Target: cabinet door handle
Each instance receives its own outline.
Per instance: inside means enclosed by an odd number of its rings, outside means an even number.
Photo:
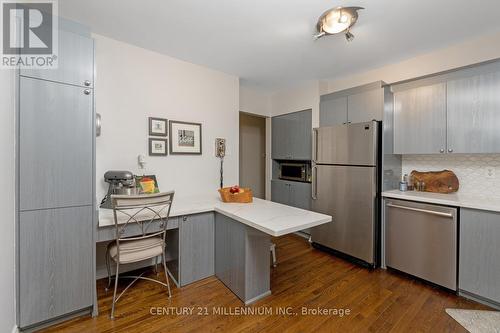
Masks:
[[[85,95],[89,95],[91,91],[89,90],[91,89],[85,89],[84,92]]]
[[[440,153],[444,153],[446,151],[443,149],[444,148],[440,149]]]
[[[85,80],[84,83],[85,86],[90,86],[91,82],[89,80]]]
[[[453,151],[452,147],[451,149],[450,147],[448,150],[449,153],[452,153]]]
[[[183,220],[184,222],[188,220],[187,216],[183,216]]]

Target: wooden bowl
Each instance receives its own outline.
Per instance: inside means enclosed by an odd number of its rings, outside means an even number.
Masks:
[[[238,193],[230,193],[230,187],[226,187],[218,190],[220,194],[222,201],[226,203],[249,203],[253,202],[253,194],[251,189],[249,188],[240,188],[240,192]]]

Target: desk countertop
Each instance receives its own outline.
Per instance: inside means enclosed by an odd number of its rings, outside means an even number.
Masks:
[[[254,198],[253,203],[242,204],[238,203],[223,203],[217,195],[202,196],[179,198],[175,198],[172,206],[170,215],[171,217],[195,214],[215,211],[249,226],[273,236],[280,236],[333,221],[331,216],[297,208],[265,200]],[[99,209],[99,227],[108,227],[114,225],[113,211],[110,209]],[[137,219],[149,220],[151,213],[145,212],[137,215]],[[125,222],[125,217],[123,217],[122,223]]]

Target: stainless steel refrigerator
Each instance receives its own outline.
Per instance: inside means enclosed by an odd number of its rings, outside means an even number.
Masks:
[[[376,266],[378,261],[379,213],[378,204],[379,180],[379,122],[371,122],[314,128],[313,148],[312,191],[312,206],[315,211],[333,216],[332,222],[316,227],[311,230],[312,243],[317,247],[331,249],[359,260],[370,266]]]

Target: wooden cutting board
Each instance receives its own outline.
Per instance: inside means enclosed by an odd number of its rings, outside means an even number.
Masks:
[[[425,182],[425,192],[446,193],[452,193],[458,191],[459,187],[459,181],[456,175],[453,171],[447,170],[439,171],[419,172],[414,169],[411,173],[415,190],[417,182]]]

